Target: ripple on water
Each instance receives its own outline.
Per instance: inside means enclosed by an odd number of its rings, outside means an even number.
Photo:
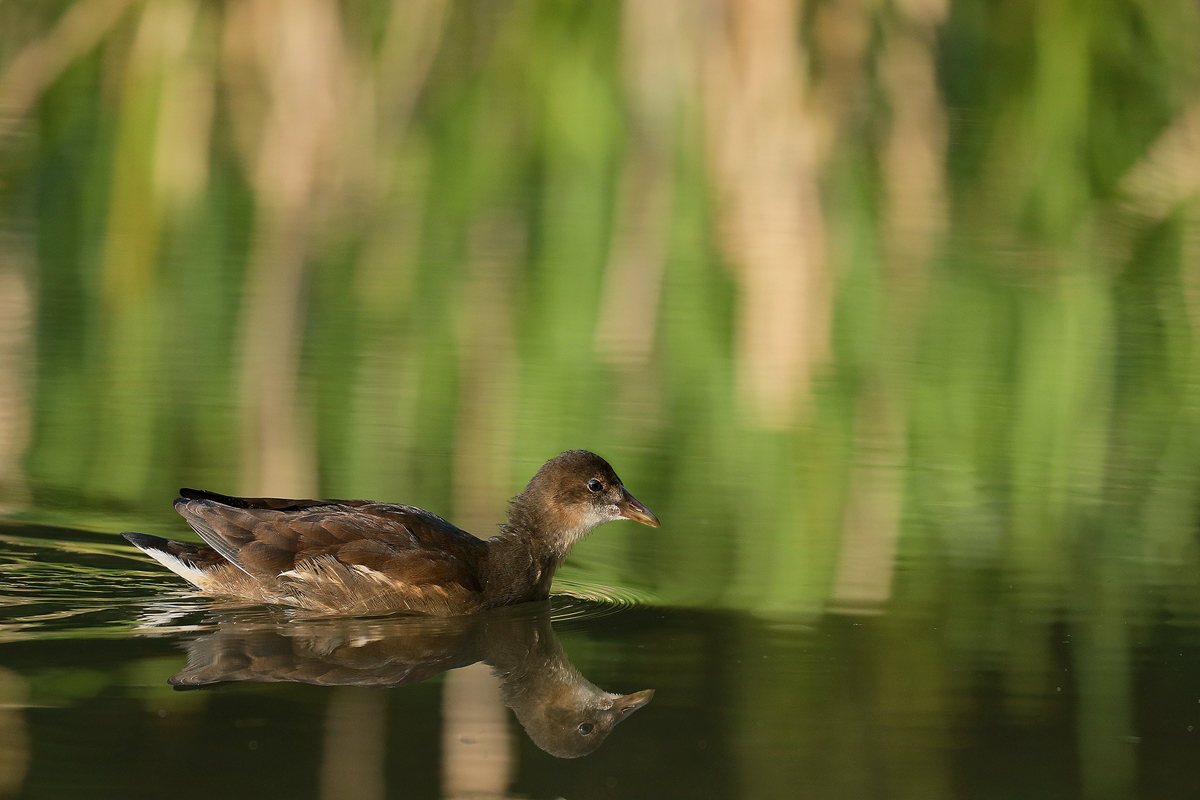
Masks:
[[[0,527],[0,640],[127,632],[131,629],[162,634],[205,629],[204,613],[214,607],[214,600],[199,597],[164,570],[152,565],[115,535],[29,525]],[[555,580],[551,617],[557,623],[575,623],[604,618],[628,610],[655,604],[653,596],[640,590],[560,577]]]
[[[655,599],[649,593],[625,587],[616,587],[595,583],[574,581],[569,579],[555,579],[552,618],[555,622],[574,622],[601,618],[630,609],[652,605]]]
[[[45,638],[89,637],[125,634],[136,625],[144,603],[173,592],[171,577],[149,566],[116,535],[34,525],[0,525],[0,641]]]

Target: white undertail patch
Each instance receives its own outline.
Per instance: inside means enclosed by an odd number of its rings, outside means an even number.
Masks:
[[[203,588],[202,583],[206,577],[203,570],[185,562],[172,554],[161,550],[146,548],[139,548],[145,553],[173,572],[199,588]]]

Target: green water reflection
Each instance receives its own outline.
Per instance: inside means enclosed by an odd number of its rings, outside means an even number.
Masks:
[[[307,619],[261,608],[225,608],[173,591],[171,575],[120,566],[130,560],[118,553],[97,553],[98,536],[20,527],[8,539],[24,552],[0,556],[5,588],[0,650],[0,774],[7,794],[22,797],[107,796],[250,797],[287,791],[301,797],[452,797],[471,788],[528,797],[760,797],[799,793],[820,797],[1180,797],[1194,792],[1200,710],[1194,677],[1200,660],[1198,627],[1163,616],[1105,623],[1009,619],[1002,637],[1038,654],[1039,662],[1021,664],[982,629],[963,626],[948,606],[907,613],[823,615],[805,623],[768,621],[743,614],[598,604],[566,598],[469,620]],[[627,692],[654,686],[655,696],[581,760],[551,756],[536,717],[555,720],[554,705],[594,695],[596,685]],[[44,578],[40,566],[75,567],[76,579]],[[167,683],[227,684],[180,692]],[[481,654],[495,670],[466,666]],[[561,691],[565,680],[583,692]]]
[[[0,793],[60,797],[75,779],[128,788],[116,775],[150,733],[184,750],[222,739],[233,716],[153,717],[142,692],[158,691],[181,641],[142,639],[133,630],[176,585],[120,554],[119,529],[182,535],[169,503],[182,484],[248,495],[366,497],[416,503],[486,536],[539,463],[568,447],[600,452],[664,523],[659,531],[612,524],[579,546],[562,572],[561,587],[640,600],[668,616],[633,610],[614,636],[632,655],[607,675],[604,656],[572,661],[597,686],[658,689],[655,700],[578,767],[520,760],[526,794],[698,796],[988,796],[1173,797],[1196,789],[1189,771],[1200,599],[1200,366],[1197,362],[1200,260],[1200,10],[1184,0],[1083,3],[802,0],[590,3],[561,0],[265,3],[182,0],[0,3],[0,513],[11,522],[63,525],[65,534],[1,527],[0,742]],[[179,698],[197,709],[250,697],[279,736],[296,724],[297,761],[314,760],[330,695],[317,686]],[[387,714],[389,746],[431,752],[437,692],[419,685],[386,703],[425,703],[424,731]],[[261,761],[221,751],[261,795]],[[278,773],[272,791],[314,792],[311,774]],[[80,736],[92,724],[125,730],[94,752]],[[138,768],[167,781],[163,766],[142,752]],[[127,680],[143,653],[154,680]],[[606,635],[583,629],[576,646],[588,650]]]

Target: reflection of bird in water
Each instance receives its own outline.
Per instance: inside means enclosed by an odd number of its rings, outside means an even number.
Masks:
[[[168,681],[178,687],[194,687],[223,682],[298,682],[330,686],[396,687],[424,680],[439,673],[481,661],[489,665],[501,682],[501,696],[538,747],[556,756],[569,759],[595,751],[614,726],[651,701],[653,689],[620,696],[600,689],[583,677],[569,662],[552,628],[548,606],[517,609],[499,609],[476,615],[450,618],[410,617],[294,620],[283,626],[267,621],[238,621],[236,617],[188,644],[188,666]]]
[[[608,462],[593,453],[574,449],[544,463],[523,492],[513,499],[500,535],[484,541],[417,507],[358,500],[296,500],[230,497],[186,488],[174,506],[210,547],[201,547],[138,533],[122,534],[132,543],[206,593],[339,614],[364,614],[405,611],[447,616],[548,598],[553,575],[574,545],[600,524],[625,517],[658,528],[658,519],[625,489]]]

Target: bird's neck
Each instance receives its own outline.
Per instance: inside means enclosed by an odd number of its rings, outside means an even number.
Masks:
[[[587,532],[545,511],[545,504],[529,500],[523,495],[517,495],[510,506],[507,523],[501,526],[501,534],[488,540],[488,557],[483,579],[488,605],[495,606],[548,598],[554,573],[563,562],[573,545]]]

